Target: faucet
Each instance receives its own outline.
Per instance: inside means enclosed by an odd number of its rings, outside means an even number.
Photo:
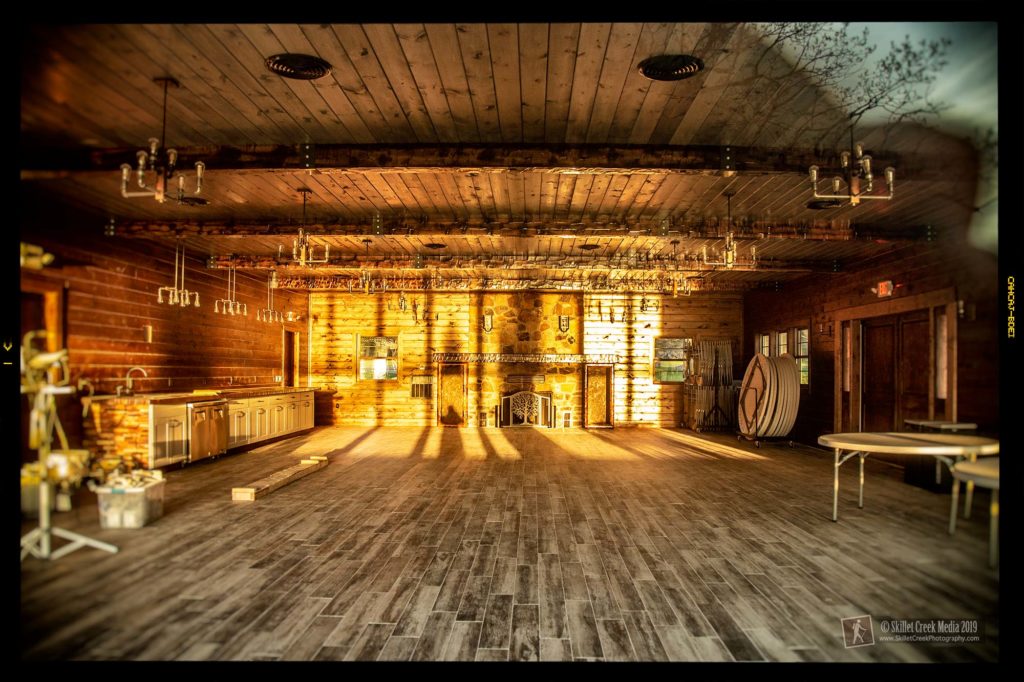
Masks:
[[[133,380],[131,375],[133,371],[137,370],[142,372],[144,376],[148,378],[148,373],[143,368],[139,367],[131,367],[126,374],[126,394],[130,394],[132,392]]]

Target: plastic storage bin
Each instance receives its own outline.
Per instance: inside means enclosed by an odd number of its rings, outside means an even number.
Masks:
[[[165,480],[154,480],[142,486],[121,488],[115,487],[96,487],[101,528],[140,528],[161,517],[163,512]]]

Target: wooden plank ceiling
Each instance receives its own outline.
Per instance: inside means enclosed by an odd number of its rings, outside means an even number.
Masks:
[[[774,261],[775,273],[715,272],[714,280],[742,284],[789,277],[856,261],[895,248],[893,241],[929,226],[939,232],[965,229],[976,182],[973,159],[961,143],[918,128],[863,133],[878,159],[897,159],[897,199],[823,211],[810,209],[806,165],[770,161],[772,154],[832,159],[848,133],[843,114],[779,53],[764,48],[756,31],[744,24],[580,23],[574,24],[394,24],[350,25],[238,24],[33,26],[23,44],[21,111],[23,202],[29,210],[55,200],[116,226],[115,234],[168,239],[185,236],[188,248],[215,259],[231,255],[270,258],[304,225],[337,258],[386,262],[425,256],[448,268],[527,269],[560,278],[573,266],[619,270],[626,258],[665,259],[723,245],[728,195],[732,195],[732,224],[745,249],[755,244],[765,268]],[[203,207],[121,198],[118,166],[160,133],[163,90],[152,79],[170,75],[181,83],[169,92],[165,139],[187,159],[208,159]],[[723,163],[669,168],[568,162],[569,152],[610,147],[661,154],[700,147],[763,150],[758,168],[733,172]],[[299,168],[290,156],[272,164],[259,152],[305,144],[379,151],[380,162],[340,163]],[[643,58],[662,53],[695,54],[706,66],[696,77],[676,82],[649,81],[635,68]],[[265,58],[284,51],[318,55],[334,67],[329,77],[311,81],[286,80],[266,70]],[[507,149],[544,145],[551,161],[521,166],[503,158],[475,164],[451,163],[451,151],[469,145]],[[426,150],[425,157],[407,165],[385,156],[413,145]],[[311,189],[305,221],[299,188]],[[444,244],[442,259],[426,243]],[[371,226],[379,215],[384,234]]]

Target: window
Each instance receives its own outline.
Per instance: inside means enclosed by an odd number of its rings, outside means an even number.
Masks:
[[[689,374],[688,367],[692,345],[692,338],[654,338],[653,365],[653,375],[655,383],[676,383],[685,382]]]
[[[806,328],[799,328],[794,330],[794,350],[793,355],[797,363],[799,369],[801,385],[809,385],[809,330]]]
[[[766,356],[770,355],[770,334],[758,334],[756,340],[757,352]]]
[[[787,331],[780,331],[776,333],[776,356],[780,356],[788,352],[788,339],[789,335]]]
[[[398,380],[398,363],[397,336],[383,336],[371,337],[359,337],[359,364],[358,368],[360,380]]]
[[[416,398],[432,398],[433,392],[433,377],[430,375],[415,375],[411,377],[411,397]]]

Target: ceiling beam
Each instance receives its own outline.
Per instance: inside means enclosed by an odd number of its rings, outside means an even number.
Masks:
[[[432,171],[545,170],[582,173],[589,171],[715,172],[728,175],[737,172],[806,173],[810,165],[839,168],[839,154],[835,150],[792,149],[703,145],[635,145],[457,144],[411,145],[379,144],[367,145],[321,144],[317,145],[257,145],[179,148],[179,168],[188,169],[197,161],[203,161],[211,172],[229,171],[306,170],[313,172],[370,170],[375,171]],[[33,149],[22,154],[21,164],[23,180],[70,171],[117,171],[123,162],[134,166],[137,149]],[[880,169],[892,164],[898,169],[900,178],[918,178],[930,172],[940,176],[933,163],[916,162],[905,155],[881,151],[875,154],[874,165]]]
[[[646,236],[673,238],[722,238],[726,231],[725,220],[707,219],[688,220],[686,224],[675,224],[671,221],[601,222],[593,221],[573,222],[526,217],[518,221],[477,221],[394,219],[382,221],[378,227],[368,224],[342,225],[309,224],[301,227],[310,236],[368,237],[383,236],[414,236],[420,238],[467,235],[517,238],[528,237],[564,237],[568,238]],[[929,225],[917,225],[900,228],[842,224],[831,226],[825,221],[813,224],[771,223],[760,221],[750,224],[737,224],[732,228],[737,238],[836,241],[885,239],[891,241],[929,241],[937,238],[936,228]],[[113,220],[104,227],[106,236],[140,238],[225,237],[296,237],[300,225],[263,222],[135,221],[118,222]]]
[[[277,289],[316,291],[346,291],[351,293],[380,294],[396,294],[403,292],[505,291],[512,290],[657,293],[682,296],[687,295],[683,277],[678,277],[675,288],[670,278],[605,276],[571,279],[559,279],[551,277],[527,277],[519,278],[470,276],[438,279],[427,276],[384,279],[364,278],[354,275],[311,277],[277,277]],[[700,279],[700,277],[689,277],[690,289],[693,293],[708,292],[737,292],[765,286],[778,286],[777,282],[745,282]]]
[[[613,272],[618,276],[641,277],[684,275],[691,276],[714,272],[826,273],[837,271],[832,261],[769,259],[751,263],[743,257],[731,268],[703,264],[695,254],[687,258],[626,256],[620,257],[605,257],[588,255],[558,256],[489,255],[485,256],[424,256],[420,258],[365,256],[347,256],[333,259],[327,264],[300,265],[294,262],[273,257],[229,256],[213,256],[206,261],[209,269],[272,270],[285,275],[315,275],[318,271],[328,276],[375,271],[398,271],[401,277],[429,277],[433,271],[465,270],[522,271],[558,271],[570,278],[583,272],[600,276]]]

